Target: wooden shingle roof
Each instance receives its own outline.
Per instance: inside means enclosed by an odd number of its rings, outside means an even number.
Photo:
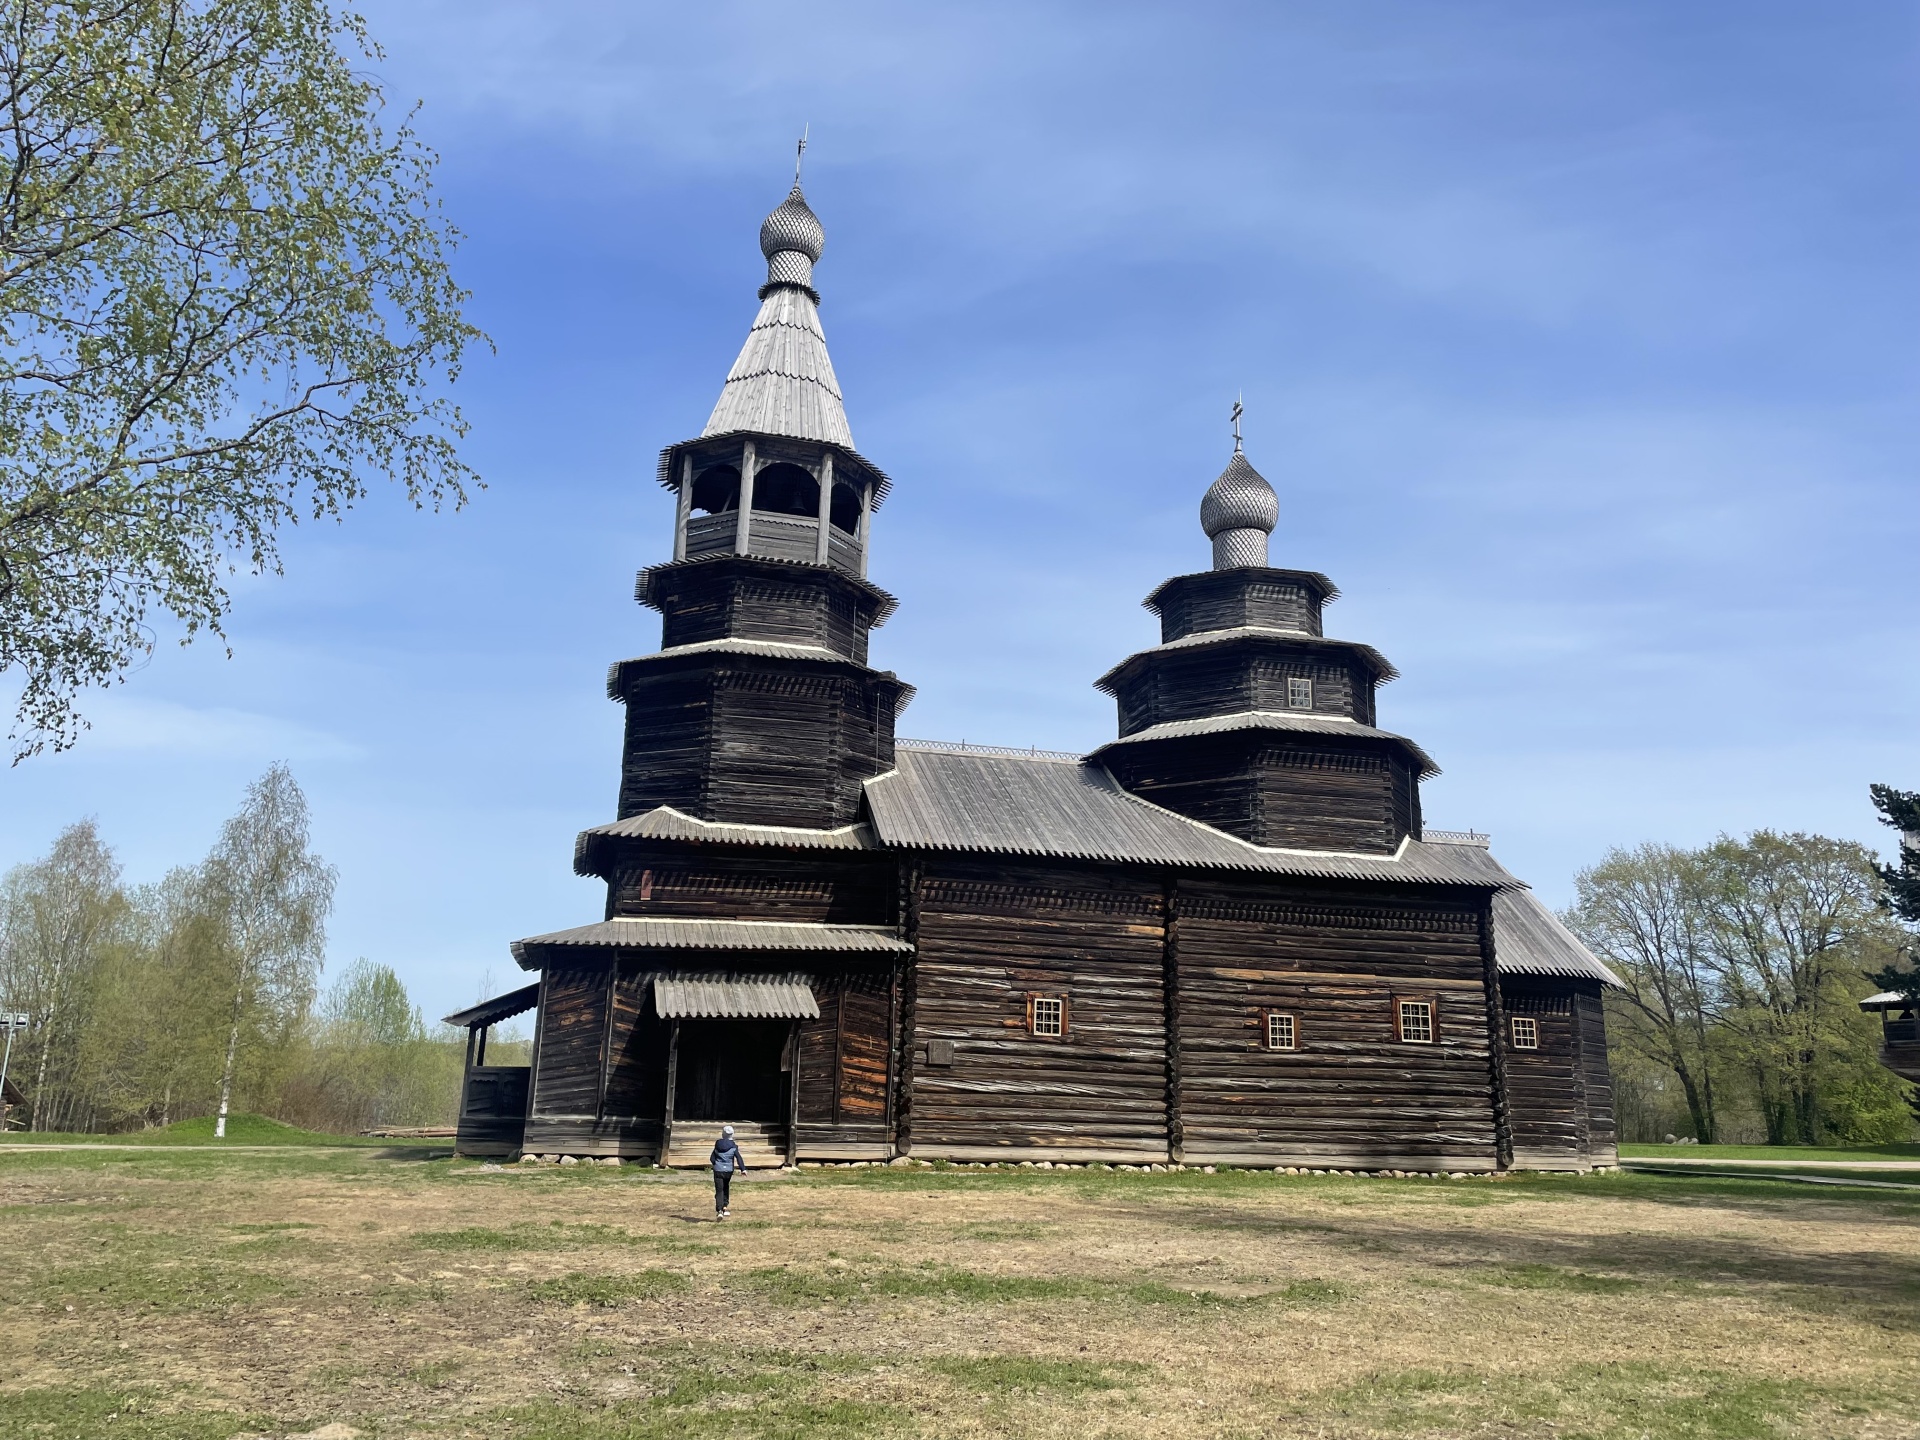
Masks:
[[[866,782],[867,805],[876,836],[885,847],[913,850],[968,851],[1235,870],[1317,877],[1496,886],[1519,884],[1479,849],[1407,841],[1393,854],[1294,850],[1259,847],[1130,794],[1101,766],[1086,761],[979,754],[918,748],[899,750],[896,770]]]

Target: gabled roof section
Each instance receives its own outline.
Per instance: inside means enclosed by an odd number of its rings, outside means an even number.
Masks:
[[[1407,841],[1392,855],[1278,849],[1256,846],[1126,792],[1102,766],[1084,761],[903,748],[897,752],[898,769],[865,783],[866,802],[876,836],[885,845],[902,849],[1008,854],[1262,872],[1317,877],[1501,887],[1519,885],[1482,849]]]
[[[1548,976],[1594,980],[1617,989],[1621,984],[1617,976],[1582,943],[1530,889],[1522,888],[1497,892],[1493,904],[1496,963],[1500,974]]]
[[[769,290],[702,434],[702,438],[745,432],[792,437],[829,443],[851,451],[855,448],[815,303],[809,293],[795,286],[783,285]]]

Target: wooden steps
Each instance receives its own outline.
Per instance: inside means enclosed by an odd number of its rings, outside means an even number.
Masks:
[[[777,1168],[786,1163],[786,1126],[731,1121],[734,1126],[734,1138],[740,1149],[744,1163],[749,1170]],[[665,1163],[670,1167],[707,1168],[723,1122],[675,1120],[670,1147]]]

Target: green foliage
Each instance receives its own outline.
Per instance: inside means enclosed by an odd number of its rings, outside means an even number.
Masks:
[[[1880,868],[1879,872],[1886,887],[1888,908],[1901,919],[1911,923],[1920,923],[1920,792],[1903,792],[1884,785],[1875,784],[1870,787],[1870,796],[1881,821],[1899,832],[1899,864]]]
[[[465,320],[446,258],[456,238],[430,191],[434,158],[404,121],[389,135],[380,125],[383,97],[363,62],[379,56],[359,21],[314,0],[17,0],[0,35],[0,64],[9,78],[0,165],[7,202],[0,210],[0,669],[21,672],[13,738],[19,755],[75,739],[77,690],[112,679],[153,646],[148,612],[163,608],[191,635],[219,628],[229,602],[223,579],[233,565],[275,571],[280,526],[341,514],[364,495],[369,474],[398,480],[416,505],[461,504],[471,475],[454,450],[465,423],[433,390],[457,375],[465,346],[482,338]]]
[[[8,1077],[29,1096],[8,1122],[40,1133],[89,1132],[213,1139],[213,1128],[175,1130],[174,1122],[226,1108],[270,1112],[307,1130],[353,1134],[372,1126],[441,1126],[457,1114],[465,1036],[441,1027],[429,1032],[392,969],[362,961],[347,969],[316,1008],[314,999],[335,875],[309,848],[307,803],[289,771],[277,765],[254,783],[204,863],[174,869],[158,884],[129,891],[91,821],[62,832],[49,855],[0,876],[0,1009],[27,1011],[35,1023],[16,1040]],[[247,1143],[282,1143],[277,1136],[248,1132]]]
[[[282,1095],[282,1110],[310,1125],[350,1133],[381,1126],[419,1126],[445,1122],[457,1113],[464,1060],[464,1033],[444,1030],[430,1035],[400,980],[390,968],[361,959],[346,969],[325,995]]]
[[[1612,853],[1577,879],[1578,900],[1568,922],[1621,976],[1626,990],[1609,1001],[1622,1129],[1628,1139],[1654,1139],[1669,1125],[1706,1143],[1729,1137],[1729,1120],[1777,1145],[1898,1140],[1912,1130],[1903,1112],[1908,1087],[1878,1065],[1878,1023],[1856,1005],[1873,987],[1873,970],[1897,949],[1901,936],[1880,905],[1882,882],[1871,851],[1853,842],[1763,830],[1691,851],[1652,845]]]

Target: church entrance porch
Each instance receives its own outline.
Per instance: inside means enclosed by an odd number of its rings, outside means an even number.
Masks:
[[[673,1118],[677,1122],[785,1124],[787,1114],[784,1079],[789,1067],[787,1053],[794,1027],[787,1021],[694,1019],[679,1022]]]
[[[791,1129],[792,1057],[796,1025],[794,1021],[754,1019],[683,1019],[676,1022],[670,1059],[671,1121],[665,1164],[678,1167],[705,1167],[722,1124],[733,1124],[744,1163],[751,1169],[782,1165],[788,1158]]]

